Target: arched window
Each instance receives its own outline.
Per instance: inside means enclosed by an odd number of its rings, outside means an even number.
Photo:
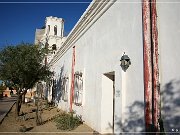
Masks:
[[[54,35],[57,35],[57,25],[55,25],[54,28]]]

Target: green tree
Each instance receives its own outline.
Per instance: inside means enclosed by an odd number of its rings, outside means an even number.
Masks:
[[[0,84],[0,99],[2,95],[3,97],[3,92],[6,90],[6,86],[2,84]]]
[[[18,116],[20,111],[22,101],[22,96],[25,96],[27,90],[33,88],[38,81],[42,81],[44,80],[46,81],[52,74],[46,65],[43,65],[43,60],[45,56],[45,51],[47,54],[47,51],[43,49],[39,49],[38,45],[36,45],[23,43],[15,46],[8,46],[1,50],[0,53],[0,78],[1,80],[11,82],[11,84],[13,84],[17,91],[17,95],[16,110],[16,116]]]

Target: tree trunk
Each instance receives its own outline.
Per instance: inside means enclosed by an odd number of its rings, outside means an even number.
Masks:
[[[18,93],[16,105],[16,117],[20,116],[19,115],[19,114],[21,107],[22,99],[22,95],[19,94],[21,93]]]
[[[25,101],[25,96],[27,92],[27,90],[22,96],[22,102],[24,105]]]
[[[37,96],[36,101],[37,105],[36,116],[36,125],[41,125],[42,123],[42,85],[43,84],[39,83],[37,85]]]
[[[19,115],[19,110],[18,112],[19,108],[19,104],[18,106],[19,102],[19,95],[18,93],[16,104],[16,117],[20,116]]]

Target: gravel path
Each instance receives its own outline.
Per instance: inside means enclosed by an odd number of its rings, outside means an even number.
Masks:
[[[7,134],[5,135],[11,134],[15,134],[13,133],[20,134],[24,134],[19,131],[20,127],[24,126],[26,127],[28,131],[25,133],[28,133],[28,135],[32,134],[33,135],[37,134],[39,135],[48,133],[48,135],[53,134],[53,135],[58,134],[72,135],[75,134],[88,135],[92,135],[93,133],[93,129],[84,124],[81,125],[75,129],[71,131],[62,131],[56,128],[55,123],[54,121],[50,121],[46,122],[42,125],[38,126],[36,126],[35,114],[36,113],[31,111],[36,108],[36,107],[31,104],[26,104],[28,105],[22,105],[21,112],[26,113],[26,117],[25,118],[26,120],[21,119],[17,120],[15,117],[15,104],[12,108],[12,109],[4,119],[4,120],[0,126],[0,135],[3,134]],[[57,111],[57,108],[50,108],[52,109],[43,110],[42,116],[42,120],[45,121],[50,118],[60,113],[62,111]]]

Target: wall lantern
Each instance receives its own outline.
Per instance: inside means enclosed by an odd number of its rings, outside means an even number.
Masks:
[[[130,64],[131,66],[131,62],[129,57],[127,57],[129,56],[125,54],[125,51],[123,55],[124,56],[122,56],[120,61],[121,61],[120,67],[121,66],[123,71],[124,71],[125,73],[128,68]]]

